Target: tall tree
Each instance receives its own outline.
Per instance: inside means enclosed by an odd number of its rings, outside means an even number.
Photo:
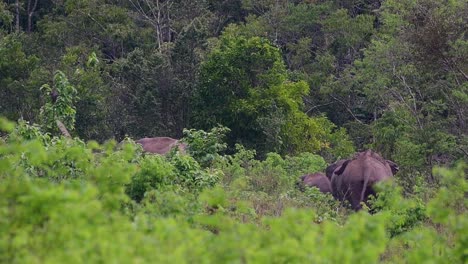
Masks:
[[[21,35],[10,34],[4,37],[0,37],[0,113],[10,119],[15,120],[22,118],[32,121],[37,119],[37,113],[41,103],[38,99],[40,98],[39,89],[41,82],[47,75],[44,76],[42,71],[38,68],[39,60],[36,56],[26,54],[21,41]]]
[[[8,6],[4,2],[0,2],[0,33],[1,35],[2,31],[10,31],[12,30],[11,26],[14,18],[13,13],[8,10]]]
[[[97,47],[107,61],[112,61],[122,56],[127,52],[133,50],[135,43],[135,35],[138,30],[127,9],[111,2],[95,0],[67,0],[65,1],[56,3],[53,10],[50,15],[38,23],[39,31],[42,41],[51,47],[51,54],[57,53],[55,50],[63,51],[67,47],[80,46],[93,47]],[[63,54],[58,55],[60,58]]]
[[[308,91],[308,86],[304,81],[294,82],[288,80],[286,69],[278,49],[271,45],[267,40],[256,37],[246,38],[228,31],[221,38],[218,46],[212,51],[207,60],[202,66],[200,84],[194,104],[193,124],[206,129],[221,124],[230,128],[232,132],[228,135],[231,145],[237,142],[256,149],[262,155],[269,151],[277,151],[289,153],[300,151],[316,152],[326,148],[331,141],[333,125],[327,120],[322,118],[310,118],[302,112],[302,98]]]
[[[179,38],[183,37],[185,33],[189,31],[193,27],[205,27],[206,23],[215,18],[209,10],[207,1],[173,0],[130,0],[132,9],[138,14],[138,19],[148,24],[153,28],[154,38],[157,44],[157,50],[161,53],[171,47],[170,43],[174,42]]]

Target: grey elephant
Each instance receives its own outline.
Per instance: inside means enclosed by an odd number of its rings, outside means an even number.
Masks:
[[[341,159],[332,164],[327,167],[325,173],[326,173],[326,177],[331,181],[332,175],[333,177],[333,172],[347,160],[345,159]]]
[[[354,210],[360,210],[362,207],[360,202],[366,202],[370,195],[375,195],[374,185],[379,182],[391,179],[399,170],[397,164],[389,160],[386,160],[377,153],[371,150],[367,150],[367,151],[356,153],[353,158],[344,161],[333,169],[330,167],[331,175],[331,184],[334,197],[340,200],[348,200]]]
[[[187,146],[186,144],[179,141],[179,140],[168,137],[154,137],[152,138],[143,138],[135,141],[136,143],[141,145],[144,151],[149,153],[165,155],[166,154],[172,149],[175,148],[179,148],[180,153],[185,153]]]
[[[308,174],[301,176],[300,180],[297,185],[299,189],[303,191],[305,186],[313,187],[317,187],[322,193],[332,193],[332,190],[330,181],[324,174],[320,173],[315,173],[311,174]]]

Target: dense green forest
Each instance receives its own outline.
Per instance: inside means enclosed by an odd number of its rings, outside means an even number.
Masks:
[[[379,263],[468,263],[468,183],[466,179],[468,149],[468,2],[462,0],[73,0],[1,0],[0,5],[0,263],[149,263]],[[400,166],[394,181],[378,185],[379,193],[359,212],[350,211],[349,205],[313,188],[296,188],[300,175],[325,171],[327,165],[370,148]],[[173,151],[165,156],[146,154],[134,139],[163,136],[181,139],[189,146],[186,154]],[[62,122],[72,137],[63,136]]]

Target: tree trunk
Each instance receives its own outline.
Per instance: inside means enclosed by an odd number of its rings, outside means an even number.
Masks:
[[[32,18],[36,9],[38,1],[39,0],[34,0],[34,3],[32,7],[31,6],[31,1],[33,0],[28,0],[28,27],[27,29],[28,33],[32,31]]]
[[[61,121],[57,120],[56,119],[56,123],[59,129],[64,137],[71,138],[71,135],[70,134],[63,123]]]
[[[16,32],[19,32],[20,30],[20,10],[19,6],[20,6],[19,0],[16,0],[15,8],[16,14],[16,22],[15,29],[16,27]]]

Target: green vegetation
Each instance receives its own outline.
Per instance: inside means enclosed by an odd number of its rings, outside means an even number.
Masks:
[[[468,139],[468,4],[462,0],[352,0],[260,0],[124,0],[1,0],[0,5],[0,263],[124,262],[213,263],[379,263],[468,263],[467,181]],[[301,191],[295,186],[301,175],[324,171],[328,164],[368,147],[400,165],[394,181],[380,186],[381,191],[362,212],[355,213],[345,204],[311,187]],[[174,150],[164,156],[147,155],[133,140],[157,136],[174,137],[187,146],[185,155]]]
[[[460,163],[452,169],[435,169],[434,174],[441,182],[441,186],[427,201],[420,195],[404,199],[398,187],[386,186],[374,202],[376,212],[370,214],[364,211],[352,213],[331,197],[313,189],[301,192],[293,187],[299,173],[323,170],[326,164],[320,156],[305,153],[299,156],[283,158],[277,154],[268,154],[265,161],[254,160],[252,152],[239,147],[233,156],[218,155],[210,168],[203,169],[192,157],[174,153],[166,157],[141,154],[136,145],[130,143],[123,145],[123,150],[115,151],[112,142],[101,146],[92,142],[86,144],[76,139],[45,137],[34,127],[23,124],[15,130],[11,123],[2,120],[2,129],[10,131],[6,142],[0,144],[0,194],[1,221],[0,260],[5,263],[116,262],[230,262],[266,263],[313,262],[373,263],[380,261],[391,263],[418,263],[430,261],[437,263],[463,263],[467,261],[468,214],[466,196],[468,189],[465,172],[466,164]],[[29,135],[30,139],[22,138],[21,134]]]

